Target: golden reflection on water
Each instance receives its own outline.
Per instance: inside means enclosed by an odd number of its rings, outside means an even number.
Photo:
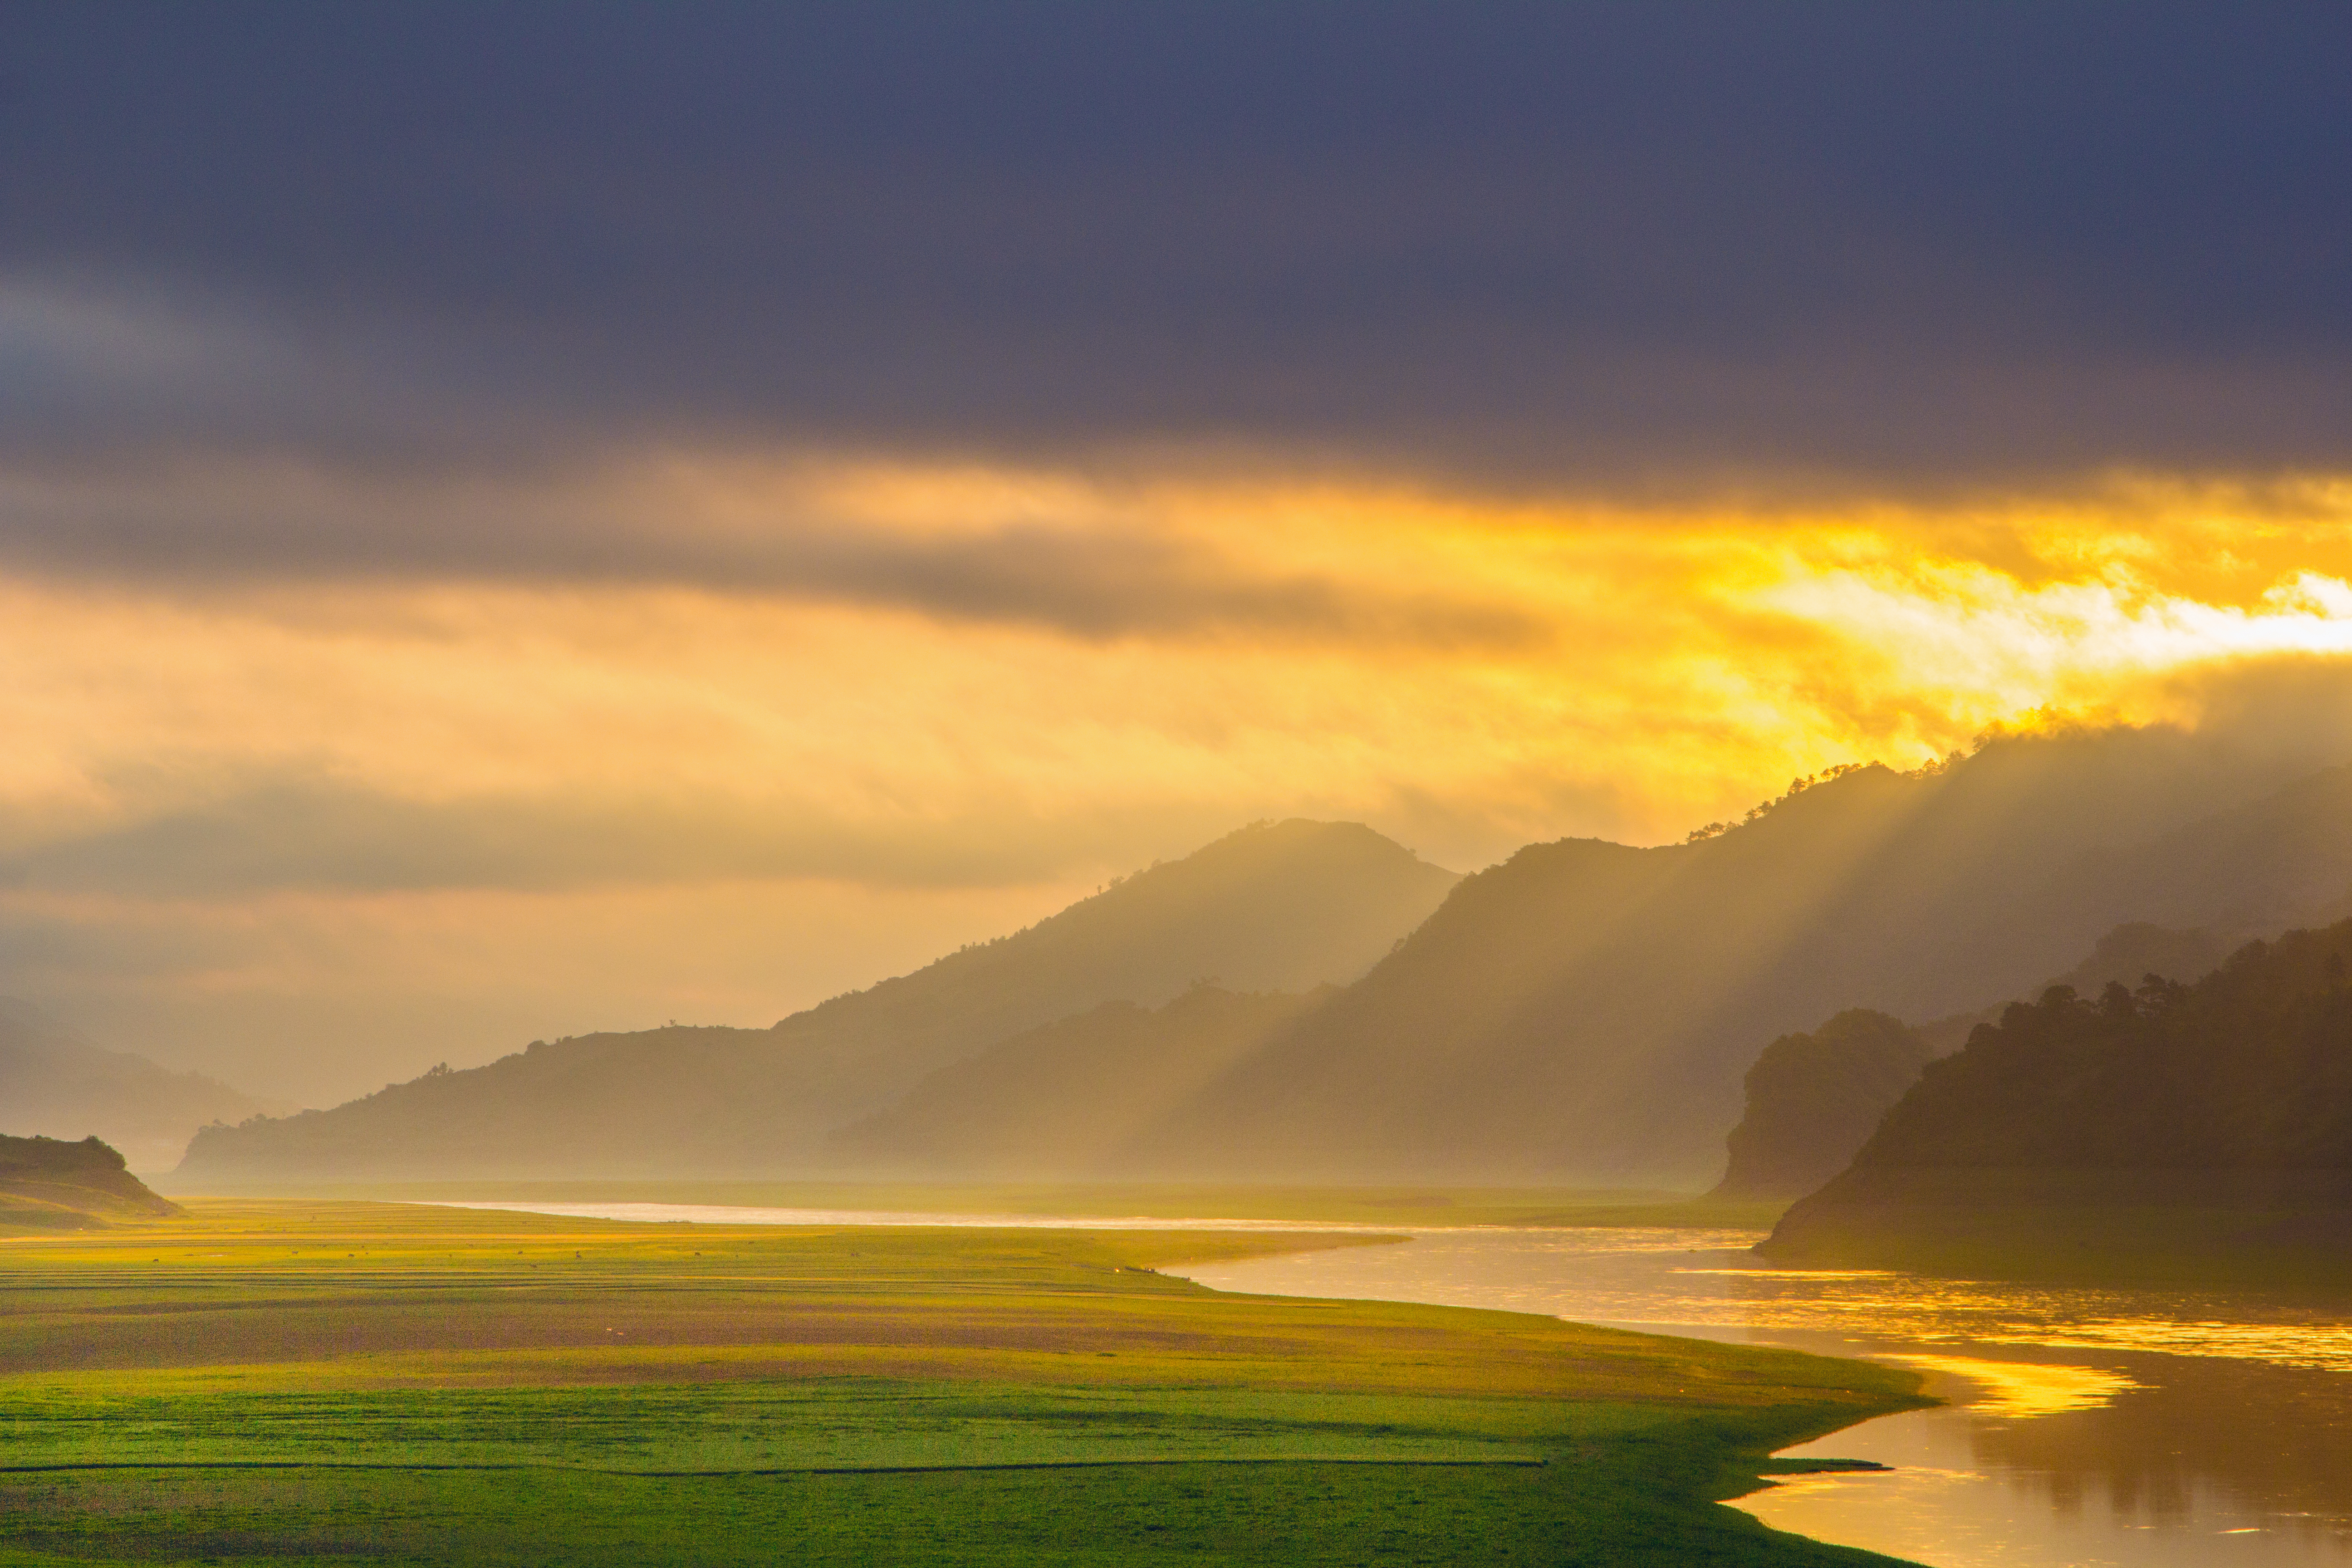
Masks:
[[[1753,1230],[1626,1227],[1611,1231],[1425,1232],[1407,1249],[1372,1249],[1388,1255],[1253,1264],[1249,1278],[1269,1283],[1290,1271],[1308,1291],[1328,1288],[1433,1301],[1548,1312],[1580,1321],[1779,1338],[1818,1334],[1898,1352],[1926,1347],[2016,1347],[2022,1351],[2207,1356],[2352,1374],[2352,1304],[2166,1289],[2063,1288],[1940,1279],[1875,1269],[1809,1270],[1761,1266],[1748,1250],[1763,1234]]]
[[[1507,1308],[1634,1328],[1871,1357],[1920,1369],[1949,1405],[1866,1422],[1792,1451],[1798,1457],[1868,1459],[1892,1468],[1788,1479],[1736,1504],[1777,1528],[1946,1568],[2352,1568],[2352,1300],[2159,1289],[2083,1289],[1943,1279],[1878,1270],[1803,1270],[1751,1266],[1755,1231],[1615,1231],[1424,1234],[1410,1245],[1261,1259],[1185,1270],[1218,1288]]]
[[[2118,1394],[2142,1385],[2126,1373],[2101,1368],[1910,1353],[1882,1355],[1879,1359],[1963,1378],[1979,1386],[1979,1392],[1969,1402],[1971,1408],[1990,1415],[2031,1417],[2098,1408],[2112,1403]]]
[[[2352,1374],[2352,1305],[2170,1289],[2061,1288],[1923,1277],[1885,1270],[1810,1270],[1748,1266],[1743,1261],[1758,1233],[1631,1231],[1597,1247],[1580,1241],[1573,1247],[1604,1261],[1601,1269],[1583,1272],[1559,1309],[1563,1315],[1703,1326],[1740,1327],[1773,1332],[1822,1332],[1862,1340],[2220,1357]],[[1666,1280],[1630,1275],[1619,1285],[1604,1264],[1612,1256],[1629,1263],[1674,1252],[1706,1259],[1668,1266]]]
[[[2215,1321],[2184,1321],[2158,1318],[2116,1319],[2074,1324],[2059,1334],[2000,1339],[1994,1342],[2070,1349],[2139,1351],[2261,1361],[2279,1365],[2352,1374],[2352,1326]]]

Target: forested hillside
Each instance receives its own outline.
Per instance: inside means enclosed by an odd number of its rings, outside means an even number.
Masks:
[[[1883,1114],[1905,1095],[1927,1062],[1960,1047],[1974,1026],[1999,1018],[2006,1004],[1915,1026],[1870,1009],[1846,1009],[1811,1032],[1784,1035],[1767,1047],[1746,1075],[1744,1116],[1727,1139],[1727,1172],[1714,1196],[1794,1198],[1811,1192],[1843,1169],[1875,1130]],[[2156,973],[2193,980],[2206,974],[2226,953],[2220,941],[2204,930],[2179,931],[2142,921],[2124,924],[2100,938],[2090,955],[2063,975],[2030,990],[2036,996],[2056,984],[2091,992]]]
[[[2093,998],[2057,985],[2034,1003],[2011,1005],[1996,1024],[1980,1027],[1959,1054],[1932,1063],[1853,1160],[1856,1168],[2001,1166],[2142,1169],[2352,1169],[2352,985],[2345,978],[2352,952],[2352,921],[2249,944],[2194,985],[2152,975],[2134,988],[2113,983]]]
[[[111,1224],[164,1217],[179,1213],[178,1207],[153,1193],[127,1170],[123,1155],[96,1137],[72,1142],[41,1136],[23,1138],[0,1135],[0,1234],[101,1228]]]
[[[1843,1169],[1887,1111],[1906,1092],[1932,1053],[1918,1031],[1885,1013],[1849,1008],[1809,1033],[1787,1034],[1769,1043],[1745,1077],[1746,1112],[1727,1138],[1727,1171],[1711,1195],[1728,1198],[1792,1198],[1809,1193]]]
[[[2167,1210],[2273,1212],[2300,1216],[2272,1227],[2352,1231],[2352,921],[2249,944],[2193,985],[2152,974],[2134,988],[2113,983],[2091,998],[2062,985],[1978,1028],[1961,1053],[1931,1063],[1842,1174],[1791,1209],[1766,1247],[1773,1256],[1807,1260],[1907,1257],[1915,1247],[1969,1234],[2018,1238],[2098,1218]],[[2282,1240],[2275,1234],[2237,1239],[2253,1247]]]

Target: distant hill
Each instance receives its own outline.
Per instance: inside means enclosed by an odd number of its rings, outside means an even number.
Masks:
[[[1291,821],[1245,827],[1182,859],[1140,871],[1024,931],[955,952],[917,972],[827,1002],[763,1030],[674,1027],[541,1043],[475,1070],[435,1073],[332,1110],[204,1131],[172,1178],[175,1189],[289,1182],[465,1175],[772,1174],[811,1169],[830,1130],[884,1109],[932,1071],[1024,1031],[1116,1001],[1157,1008],[1203,980],[1240,992],[1297,992],[1357,977],[1437,906],[1458,879],[1360,825]]]
[[[1906,775],[1869,766],[1800,790],[1718,837],[1651,849],[1583,839],[1535,846],[1463,882],[1432,918],[1370,973],[1175,1112],[1147,1140],[1170,1164],[1272,1178],[1539,1179],[1664,1183],[1712,1181],[1755,1044],[1857,1005],[1909,1020],[1938,1019],[2046,979],[2052,952],[2082,952],[2119,923],[2147,921],[2235,934],[2343,912],[2352,887],[2352,769],[2282,781],[2279,763],[2225,756],[2175,731],[2108,729],[2000,740],[1946,768]]]
[[[166,1216],[180,1213],[178,1206],[157,1195],[127,1171],[123,1155],[96,1137],[72,1143],[49,1138],[0,1136],[0,1234],[100,1228],[110,1224]]]
[[[1727,1174],[1710,1196],[1728,1198],[1793,1198],[1810,1193],[1843,1169],[1888,1110],[1907,1091],[1932,1054],[1918,1032],[1888,1014],[1853,1008],[1833,1016],[1812,1032],[1784,1035],[1769,1044],[1745,1078],[1746,1110],[1727,1140]]]
[[[1240,994],[1203,984],[1155,1010],[1117,1001],[1027,1032],[933,1072],[888,1110],[843,1129],[831,1139],[830,1150],[844,1164],[895,1174],[967,1177],[1066,1178],[1160,1174],[1138,1162],[1132,1146],[1139,1133],[1337,991],[1328,986],[1312,994]]]
[[[1919,1032],[1933,1056],[1944,1056],[1960,1048],[1976,1025],[1995,1021],[2011,1000],[2038,997],[2053,985],[2064,985],[2083,994],[2095,994],[2113,982],[2133,986],[2151,973],[2187,983],[2201,978],[2223,961],[2231,948],[2221,937],[2208,930],[2176,930],[2147,921],[2130,921],[2102,936],[2088,957],[2071,970],[1990,1005],[1919,1026]],[[1862,1141],[1858,1137],[1851,1148],[1858,1150]]]
[[[2069,731],[1999,739],[1949,765],[1906,774],[1867,766],[1800,786],[1729,830],[1653,849],[1581,839],[1537,846],[1459,883],[1363,827],[1290,822],[1246,830],[1171,866],[1156,867],[1031,929],[786,1019],[772,1031],[671,1029],[546,1043],[471,1073],[430,1076],[329,1112],[204,1133],[173,1179],[182,1185],[433,1176],[779,1174],[817,1169],[828,1132],[884,1111],[930,1073],[1016,1035],[1117,1000],[1155,1009],[1202,978],[1235,992],[1298,991],[1361,975],[1136,1131],[1122,1157],[1139,1169],[1225,1179],[1696,1185],[1714,1181],[1757,1044],[1858,1005],[1912,1022],[1946,1020],[2047,980],[2053,953],[2082,952],[2121,924],[2198,930],[2218,942],[2352,912],[2352,768],[2298,773],[2296,762],[2161,728]]]
[[[2116,983],[2089,999],[2062,985],[1976,1029],[1962,1052],[1930,1064],[1842,1174],[1792,1208],[1762,1250],[1786,1261],[1934,1264],[1970,1247],[1979,1267],[2007,1247],[2011,1264],[2081,1263],[2078,1253],[2115,1247],[2158,1254],[2230,1212],[2231,1251],[2261,1250],[2302,1237],[2352,1256],[2352,921],[2247,945],[2196,984],[2155,978],[2131,989]],[[2059,1235],[2074,1238],[2057,1259],[2031,1257]]]
[[[240,1119],[278,1108],[200,1074],[173,1071],[137,1055],[104,1049],[27,1004],[0,997],[0,1132],[24,1135],[94,1134],[122,1152],[137,1168],[160,1172],[176,1163],[196,1129],[213,1121]]]

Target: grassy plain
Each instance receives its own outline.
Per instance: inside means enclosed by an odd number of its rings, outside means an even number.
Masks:
[[[0,1240],[0,1563],[112,1562],[605,1563],[1831,1563],[1877,1560],[1777,1534],[1709,1500],[1752,1488],[1769,1450],[1915,1401],[1908,1375],[1858,1363],[1602,1331],[1517,1313],[1221,1295],[1151,1270],[1176,1262],[1300,1247],[1296,1236],[647,1226],[388,1205],[196,1201],[184,1218],[88,1235]]]

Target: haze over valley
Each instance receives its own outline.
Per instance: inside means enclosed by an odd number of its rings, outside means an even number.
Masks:
[[[543,1041],[482,1068],[436,1072],[335,1109],[205,1130],[170,1180],[187,1188],[467,1176],[505,1178],[879,1176],[1433,1182],[1703,1186],[1718,1175],[1748,1070],[1771,1038],[1864,1008],[1909,1040],[1819,1153],[1811,1183],[1762,1188],[1792,1197],[1835,1173],[1927,1057],[1957,1048],[1969,1024],[2061,978],[2095,986],[2161,969],[2194,979],[2240,941],[2352,913],[2352,767],[2311,767],[2335,753],[2325,726],[2298,740],[2217,725],[2209,730],[2080,726],[1991,739],[1970,753],[1906,773],[1868,764],[1801,784],[1736,826],[1647,849],[1582,839],[1535,846],[1462,879],[1359,825],[1265,823],[1126,879],[1045,921],[756,1030],[688,1026]]]
[[[2312,1568],[2352,1560],[2352,7],[1645,0],[841,3],[0,0],[0,1563],[807,1564],[1692,1568]]]

